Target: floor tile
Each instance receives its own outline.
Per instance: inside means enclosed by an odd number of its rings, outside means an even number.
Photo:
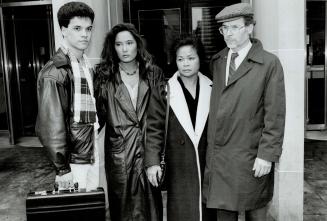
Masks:
[[[303,220],[304,221],[327,221],[327,215],[304,215]]]
[[[38,190],[51,189],[53,184],[54,176],[55,176],[52,165],[46,156],[44,148],[36,147],[40,145],[38,139],[32,139],[24,138],[20,140],[20,146],[16,146],[10,145],[8,140],[1,140],[0,136],[0,215],[0,221],[26,221],[25,210],[25,198],[27,193],[31,190]],[[306,143],[305,147],[304,172],[304,221],[327,221],[327,146],[325,143],[321,144],[317,143],[313,145]],[[244,221],[244,216],[241,215],[239,221]],[[166,200],[166,193],[163,192],[164,200]],[[270,217],[268,221],[273,221]]]

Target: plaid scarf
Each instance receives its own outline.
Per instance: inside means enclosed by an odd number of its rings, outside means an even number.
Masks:
[[[63,45],[61,48],[65,54],[67,54],[71,62],[72,70],[74,78],[74,122],[81,123],[97,123],[96,114],[96,110],[94,94],[93,85],[93,80],[89,66],[90,67],[85,54],[83,54],[83,58],[79,63],[76,57],[70,52],[68,48]]]

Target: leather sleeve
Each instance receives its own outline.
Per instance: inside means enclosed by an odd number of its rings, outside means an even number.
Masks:
[[[153,88],[149,101],[149,105],[147,111],[147,123],[146,134],[145,157],[145,167],[149,167],[155,165],[160,165],[160,151],[164,144],[165,117],[166,113],[165,85],[164,81]]]
[[[59,82],[51,76],[41,77],[38,81],[38,117],[37,122],[36,131],[42,144],[46,147],[50,157],[56,168],[57,174],[61,175],[70,172],[69,161],[67,138],[67,133],[65,115],[64,107],[67,106],[69,96],[63,84]],[[66,103],[63,103],[63,100],[66,100]]]
[[[154,87],[160,84],[160,83],[164,82],[164,72],[163,74],[162,69],[155,65],[154,65],[149,68],[147,76],[148,78],[150,88]]]
[[[102,128],[103,128],[106,122],[107,112],[107,106],[108,102],[107,93],[108,92],[107,87],[106,89],[108,83],[105,76],[100,72],[98,73],[95,72],[94,83],[94,94],[96,101],[97,114],[100,127],[99,130],[100,132]]]

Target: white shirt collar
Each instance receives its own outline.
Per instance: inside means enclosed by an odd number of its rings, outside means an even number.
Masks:
[[[241,49],[241,50],[237,52],[238,54],[238,56],[235,61],[236,65],[236,68],[238,68],[238,67],[247,55],[252,46],[252,44],[250,40],[245,46],[245,47]],[[231,55],[231,53],[235,53],[234,52],[231,48],[228,53],[229,58]]]
[[[247,55],[250,50],[252,46],[252,44],[250,40],[247,45],[239,51],[238,52],[237,51],[238,55],[235,60],[235,66],[237,70],[238,68],[241,64]],[[228,52],[227,61],[226,69],[226,73],[225,80],[226,78],[225,85],[227,85],[229,73],[229,69],[231,57],[231,54],[235,52],[234,51],[233,52],[231,48]]]

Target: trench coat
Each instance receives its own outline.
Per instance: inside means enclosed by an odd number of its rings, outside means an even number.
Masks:
[[[252,46],[248,54],[235,73],[229,83],[225,87],[225,78],[228,48],[224,49],[213,57],[211,63],[211,68],[213,75],[213,85],[210,108],[208,131],[208,146],[203,188],[203,198],[208,208],[216,208],[234,211],[243,211],[255,209],[265,206],[272,198],[274,182],[274,163],[278,161],[282,152],[285,118],[285,93],[283,71],[279,59],[274,55],[264,50],[260,41],[252,38]],[[253,168],[256,157],[273,162],[270,174],[255,179]]]
[[[122,81],[118,70],[114,75],[113,79],[109,80],[103,80],[103,77],[97,77],[95,81],[95,94],[97,101],[97,108],[100,125],[106,124],[104,154],[105,152],[105,167],[108,185],[108,192],[110,216],[113,221],[128,221],[132,220],[139,221],[158,221],[162,219],[162,212],[161,193],[158,189],[154,189],[148,181],[144,167],[144,148],[146,123],[146,110],[148,103],[150,91],[163,77],[161,70],[155,66],[151,70],[143,68],[140,64],[140,77],[136,110],[134,108],[127,89],[125,85]]]
[[[203,213],[201,190],[205,163],[205,159],[207,144],[207,121],[209,110],[211,87],[212,82],[205,76],[199,73],[199,93],[195,126],[193,127],[185,97],[181,86],[177,79],[177,73],[168,81],[170,87],[170,102],[168,128],[166,154],[165,153],[166,165],[166,172],[165,179],[167,190],[167,221],[201,221]],[[164,133],[166,113],[166,103],[165,86],[155,90],[150,99],[148,111],[147,128],[147,133],[145,153],[145,164],[147,167],[155,165],[159,165],[160,161],[159,157],[164,140]]]

